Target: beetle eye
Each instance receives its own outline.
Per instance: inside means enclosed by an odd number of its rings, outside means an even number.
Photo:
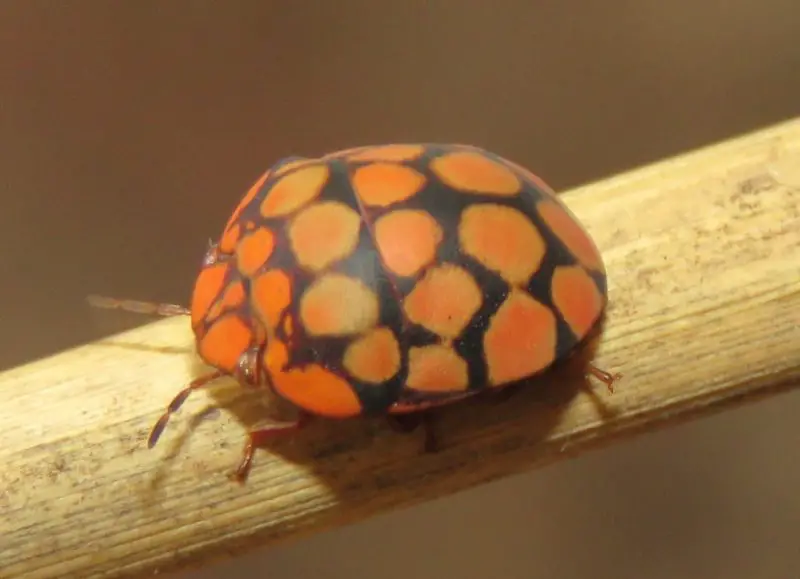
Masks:
[[[214,265],[219,259],[218,244],[214,243],[213,241],[209,240],[209,244],[206,252],[203,257],[202,266],[207,267]]]

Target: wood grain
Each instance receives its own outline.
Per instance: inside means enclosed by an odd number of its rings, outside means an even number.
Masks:
[[[589,391],[572,369],[537,381],[503,403],[473,402],[446,411],[438,424],[443,449],[439,454],[420,456],[420,437],[396,435],[381,422],[316,423],[295,438],[258,452],[249,482],[242,487],[225,478],[238,461],[245,426],[254,419],[230,382],[191,397],[152,452],[144,446],[149,427],[178,388],[202,371],[195,360],[188,323],[182,318],[164,320],[0,374],[0,511],[0,577],[100,577],[143,576],[193,565],[451,493],[574,454],[581,450],[678,419],[800,384],[800,119],[568,192],[563,197],[591,231],[603,253],[609,270],[611,303],[595,361],[603,368],[624,374],[613,396],[596,384]],[[226,409],[202,420],[204,409],[222,404]]]

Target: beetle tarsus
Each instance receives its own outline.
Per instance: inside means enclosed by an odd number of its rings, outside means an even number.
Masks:
[[[169,403],[166,410],[158,419],[152,428],[148,440],[148,448],[152,448],[157,442],[167,424],[171,415],[177,412],[188,397],[192,392],[207,385],[211,382],[223,376],[223,372],[216,371],[200,377],[191,382],[188,386],[181,390]]]
[[[602,382],[607,386],[609,393],[614,393],[614,383],[622,377],[622,374],[618,373],[612,374],[597,367],[590,363],[588,366],[589,375],[590,374]]]

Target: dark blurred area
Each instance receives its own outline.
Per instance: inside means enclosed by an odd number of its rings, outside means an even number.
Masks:
[[[88,293],[186,303],[208,238],[217,236],[239,197],[267,166],[287,155],[314,155],[355,145],[403,141],[466,142],[486,147],[532,168],[560,191],[800,114],[800,4],[796,0],[639,2],[616,0],[592,3],[498,1],[315,2],[209,1],[6,0],[0,3],[0,172],[2,176],[0,332],[0,367],[7,368],[149,320],[89,309],[84,300]],[[397,576],[409,564],[417,577],[608,577],[787,577],[799,577],[800,505],[767,500],[800,484],[798,473],[783,471],[764,492],[758,507],[746,501],[756,483],[739,464],[743,494],[713,511],[701,508],[720,495],[718,483],[731,480],[743,444],[763,461],[763,449],[799,436],[788,408],[800,409],[796,394],[777,406],[759,406],[721,417],[655,437],[586,460],[480,490],[488,502],[482,507],[469,494],[429,507],[396,518],[404,527],[376,523],[310,541],[307,546],[278,553],[267,568],[271,577]],[[376,529],[405,549],[441,544],[411,564],[406,553],[381,548],[385,562],[358,567],[356,557],[372,551],[365,543],[381,538]],[[766,530],[776,514],[784,523],[773,539],[730,533],[738,524]],[[641,461],[655,451],[679,473],[674,483],[654,477],[674,475]],[[633,489],[637,511],[615,511],[607,502]],[[677,494],[665,503],[649,500],[642,488]],[[608,531],[625,545],[602,539],[602,550],[587,544]],[[437,535],[419,545],[421,524]],[[324,545],[340,554],[323,565]],[[669,517],[668,537],[658,532],[664,516]],[[546,507],[514,508],[521,501]],[[757,430],[762,439],[740,441]]]

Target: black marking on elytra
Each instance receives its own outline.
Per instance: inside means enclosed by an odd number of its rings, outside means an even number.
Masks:
[[[411,161],[401,163],[422,173],[428,180],[424,188],[416,195],[398,205],[404,209],[417,209],[429,212],[437,221],[446,234],[438,249],[433,268],[447,262],[465,268],[478,283],[483,295],[483,302],[461,335],[454,342],[454,349],[468,362],[470,387],[478,389],[485,387],[489,381],[483,345],[483,340],[491,318],[506,298],[510,288],[498,274],[486,268],[470,256],[462,253],[458,238],[458,227],[462,213],[467,207],[485,203],[513,208],[524,214],[539,231],[545,242],[545,253],[538,269],[524,288],[538,301],[551,308],[557,319],[556,358],[566,355],[576,346],[577,338],[553,306],[551,295],[552,274],[557,266],[575,264],[575,258],[558,237],[548,229],[536,210],[536,202],[553,197],[538,187],[514,167],[509,166],[497,155],[467,147],[462,150],[479,152],[512,171],[521,179],[523,186],[519,195],[509,196],[470,193],[453,189],[440,181],[429,166],[433,158],[451,153],[454,148],[443,146],[430,146],[424,155]],[[406,296],[424,274],[424,270],[414,279],[400,277],[389,273],[402,296]],[[370,217],[374,219],[393,210],[394,206],[386,208],[369,208]]]
[[[306,157],[295,155],[291,155],[283,158],[274,163],[270,168],[270,172],[274,173],[278,171],[283,167],[288,164],[301,161],[305,161],[310,160]],[[286,174],[291,173],[288,170]]]
[[[441,339],[438,335],[422,326],[408,321],[405,329],[407,340],[409,346],[421,347],[440,343]],[[406,315],[401,310],[400,315]]]
[[[429,401],[437,397],[429,393],[414,393],[402,387],[408,372],[408,348],[412,345],[427,345],[440,342],[438,336],[406,320],[400,303],[425,272],[413,279],[397,276],[383,268],[369,228],[378,217],[397,208],[425,210],[435,217],[445,233],[433,265],[450,262],[465,268],[478,281],[484,301],[461,336],[453,342],[454,348],[468,363],[471,388],[480,388],[486,385],[487,372],[483,349],[483,337],[490,320],[508,294],[509,287],[499,276],[460,251],[457,234],[461,213],[466,207],[480,203],[491,203],[515,208],[525,214],[535,225],[546,241],[546,253],[540,268],[525,287],[537,300],[552,308],[550,286],[555,266],[575,264],[575,258],[559,238],[550,231],[535,209],[536,201],[554,198],[498,155],[476,147],[427,144],[424,154],[414,159],[397,163],[413,168],[425,176],[427,181],[422,190],[412,198],[387,208],[362,207],[358,204],[349,177],[353,170],[373,162],[349,162],[342,159],[326,160],[332,174],[316,202],[333,199],[346,203],[360,213],[363,218],[358,245],[354,253],[331,269],[360,279],[377,294],[381,310],[381,324],[391,327],[401,344],[402,367],[394,379],[379,386],[361,383],[349,377],[367,413],[382,413],[395,400]],[[286,172],[278,177],[269,176],[249,205],[242,210],[238,221],[251,220],[269,227],[276,233],[276,249],[268,264],[269,268],[278,267],[293,274],[293,304],[289,307],[295,311],[295,325],[291,364],[321,363],[330,370],[347,375],[340,366],[344,349],[351,339],[312,339],[304,335],[297,313],[300,296],[314,278],[296,265],[286,237],[285,226],[292,217],[262,218],[259,209],[262,201],[275,182],[298,169]],[[430,169],[431,160],[458,150],[477,152],[515,172],[523,184],[522,192],[514,197],[460,192],[443,184]],[[575,347],[577,339],[555,308],[558,332],[556,355],[559,359]],[[602,273],[589,271],[602,295],[606,294],[606,277]],[[278,167],[297,158],[288,158],[273,166],[272,172]],[[456,393],[446,393],[441,399],[453,398]]]
[[[247,206],[243,207],[237,219],[231,224],[231,228],[236,223],[253,222],[273,229],[277,228],[290,220],[293,214],[268,217],[261,216],[260,206],[277,182],[298,171],[326,163],[321,161],[311,160],[301,156],[288,156],[275,163],[268,169],[269,174]],[[302,161],[309,160],[310,162],[288,170],[278,175],[275,174],[283,166],[295,161]],[[302,205],[296,212],[302,211]],[[326,186],[330,185],[330,181]]]
[[[531,278],[526,288],[528,292],[532,295],[541,303],[549,308],[554,314],[556,321],[556,343],[554,357],[559,359],[568,355],[574,348],[579,340],[566,322],[560,312],[553,303],[551,290],[553,275],[556,268],[565,265],[572,265],[572,261],[567,261],[567,255],[559,255],[557,250],[552,253],[547,252],[538,271]]]
[[[202,339],[212,325],[223,318],[233,314],[238,315],[245,324],[252,329],[255,322],[248,319],[249,311],[247,298],[244,303],[236,306],[225,306],[221,308],[219,314],[212,319],[208,319],[208,313],[220,303],[231,284],[238,282],[242,283],[245,296],[249,296],[249,280],[241,275],[229,255],[225,254],[219,254],[218,258],[215,262],[215,265],[224,264],[226,265],[223,281],[216,295],[204,314],[204,316],[199,323],[198,327],[194,328],[198,338]]]
[[[529,281],[527,288],[530,293],[552,310],[556,317],[557,324],[556,359],[569,357],[585,336],[577,336],[567,323],[560,311],[556,308],[552,298],[552,281],[555,270],[559,267],[580,265],[575,256],[552,230],[547,225],[535,209],[529,216],[546,242],[547,251],[539,268]],[[594,281],[604,301],[607,299],[607,279],[604,273],[584,269]]]
[[[607,278],[606,274],[590,269],[584,268],[585,270],[595,283],[601,295],[603,296],[606,301],[608,292],[607,283]]]
[[[290,306],[295,320],[288,364],[288,368],[299,368],[311,364],[317,364],[349,381],[361,402],[365,414],[383,414],[397,399],[408,374],[407,348],[402,342],[404,336],[402,329],[404,321],[397,302],[393,296],[391,285],[380,262],[374,243],[366,226],[361,222],[357,245],[352,253],[320,274],[307,271],[297,263],[290,247],[287,230],[292,225],[291,217],[274,220],[269,224],[276,234],[276,249],[264,269],[281,268],[292,275],[292,302]],[[376,296],[379,306],[379,317],[378,326],[388,327],[400,342],[401,360],[400,369],[392,379],[379,385],[363,382],[350,375],[343,366],[344,352],[357,336],[337,337],[323,337],[309,336],[305,331],[299,314],[301,298],[311,285],[327,273],[338,273],[360,281]],[[345,204],[355,211],[360,212],[343,163],[332,159],[329,163],[330,178],[314,202],[335,201]]]
[[[397,399],[408,374],[408,347],[403,329],[405,322],[391,282],[383,267],[368,225],[363,219],[363,214],[351,185],[346,163],[340,160],[331,160],[329,164],[331,171],[331,177],[322,194],[322,198],[335,200],[345,203],[362,216],[357,247],[351,255],[334,265],[331,270],[360,280],[377,296],[379,308],[378,326],[387,327],[392,331],[399,344],[401,355],[400,371],[391,379],[379,385],[366,383],[351,376],[342,368],[338,368],[352,384],[363,406],[365,414],[374,415],[384,413]],[[331,361],[341,362],[342,357],[330,357]]]
[[[461,334],[453,343],[454,348],[459,355],[466,360],[468,367],[469,384],[471,389],[482,389],[488,385],[488,372],[483,345],[483,340],[491,319],[508,296],[510,289],[509,285],[497,274],[488,270],[471,257],[464,255],[458,259],[456,263],[468,271],[476,281],[481,290],[482,302],[479,308]]]

